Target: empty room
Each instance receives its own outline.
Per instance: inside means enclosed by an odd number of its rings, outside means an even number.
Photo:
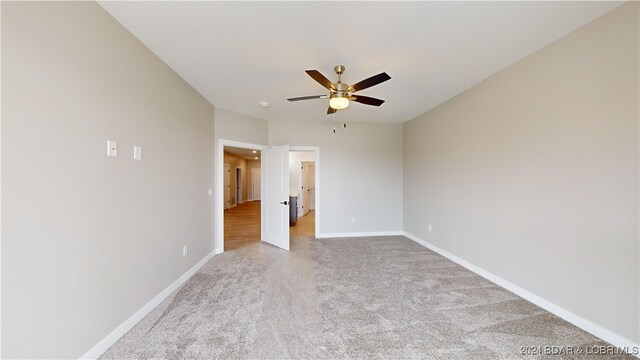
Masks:
[[[640,3],[636,1],[364,2],[178,1],[0,1],[0,358],[15,359],[439,359],[638,358],[640,352]]]

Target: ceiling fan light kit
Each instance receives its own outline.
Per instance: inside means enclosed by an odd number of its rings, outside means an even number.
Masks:
[[[330,91],[329,95],[322,95],[308,96],[286,99],[289,101],[296,101],[325,98],[329,97],[329,107],[326,114],[334,114],[336,111],[346,109],[349,105],[351,101],[358,102],[366,105],[379,106],[383,104],[384,100],[352,94],[356,92],[379,84],[392,78],[384,72],[368,78],[350,86],[342,82],[341,77],[345,70],[345,66],[341,65],[335,65],[334,70],[338,76],[337,82],[333,83],[316,70],[306,70],[306,73],[324,87]]]
[[[338,94],[331,94],[329,105],[332,108],[336,110],[341,110],[347,108],[349,105],[349,100],[347,97],[336,95]]]

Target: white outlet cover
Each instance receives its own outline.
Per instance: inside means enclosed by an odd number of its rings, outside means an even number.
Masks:
[[[432,226],[430,223],[428,226],[428,231],[431,232],[432,232]]]
[[[354,223],[356,222],[356,218],[355,217],[351,217],[351,222]]]
[[[208,188],[208,196],[213,196],[213,190],[212,188]]]

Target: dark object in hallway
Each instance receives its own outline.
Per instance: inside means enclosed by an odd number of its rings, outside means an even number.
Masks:
[[[297,196],[290,196],[289,199],[289,204],[290,222],[290,226],[295,226],[297,221]]]

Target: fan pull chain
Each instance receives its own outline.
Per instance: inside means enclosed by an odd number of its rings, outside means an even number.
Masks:
[[[347,126],[346,120],[346,116],[345,119],[343,121],[343,128],[347,129],[346,128]]]
[[[336,133],[336,129],[335,124],[336,120],[337,112],[334,112],[333,117],[333,131],[334,135]]]

